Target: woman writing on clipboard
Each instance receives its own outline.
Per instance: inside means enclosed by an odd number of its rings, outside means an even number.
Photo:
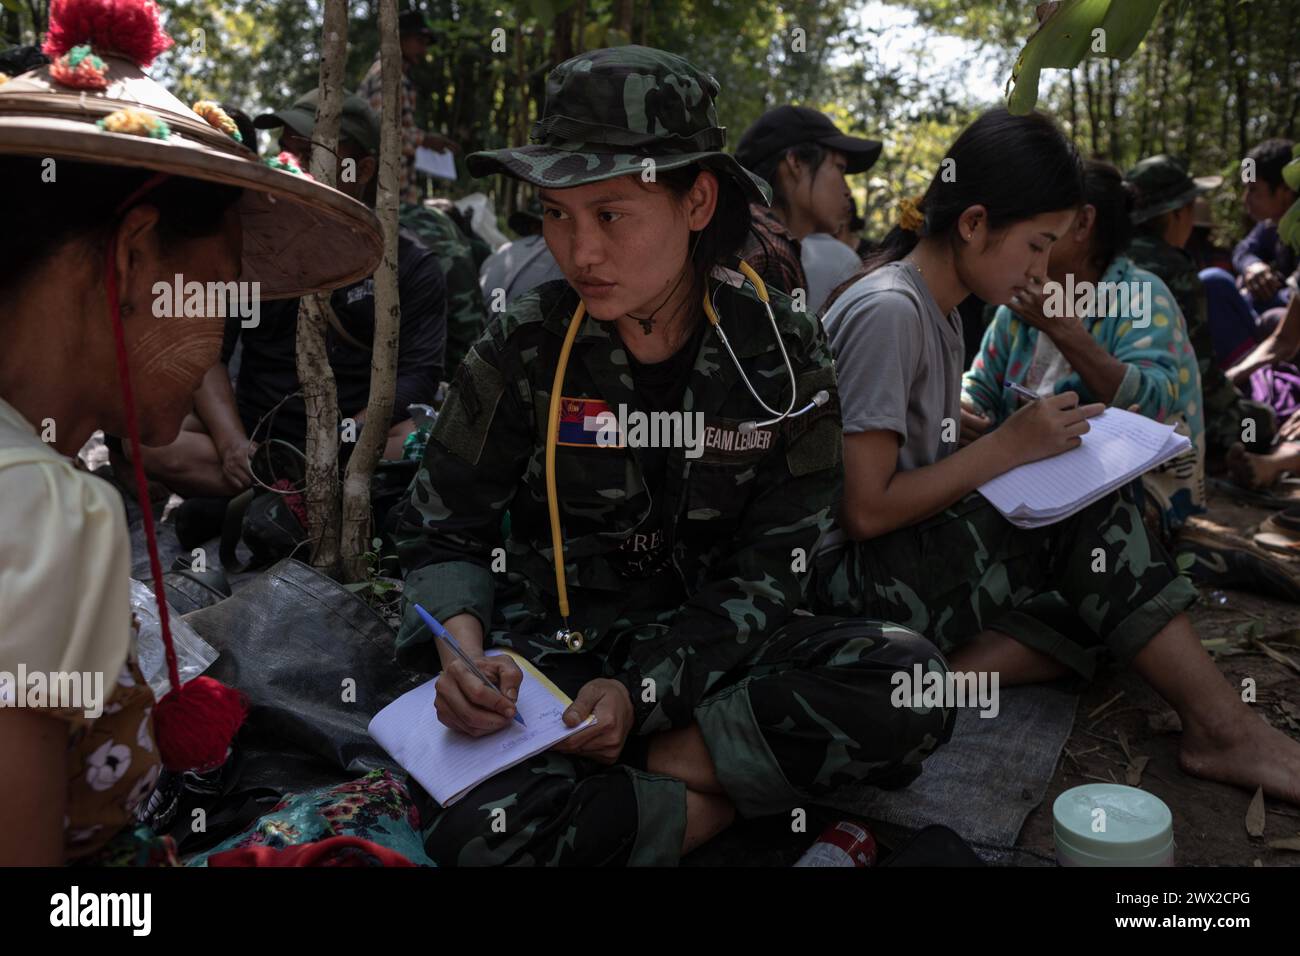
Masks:
[[[411,605],[427,607],[509,697],[520,686],[517,666],[482,652],[493,645],[518,651],[575,700],[565,717],[570,727],[594,713],[597,724],[483,783],[445,810],[417,791],[428,854],[439,864],[667,864],[743,816],[782,813],[847,782],[907,780],[951,730],[951,712],[892,707],[890,676],[899,670],[944,668],[936,649],[904,629],[874,622],[791,616],[804,598],[809,554],[829,522],[841,483],[841,444],[834,372],[818,320],[779,296],[729,270],[749,228],[748,201],[767,202],[767,187],[725,154],[714,105],[717,81],[675,55],[638,46],[592,51],[559,65],[549,76],[546,110],[528,146],[469,156],[472,173],[500,172],[539,186],[546,241],[565,276],[517,299],[480,337],[461,368],[428,446],[399,534],[408,603],[399,640],[399,661],[440,672],[436,705],[441,722],[467,734],[488,735],[508,726],[514,709],[431,636]]]

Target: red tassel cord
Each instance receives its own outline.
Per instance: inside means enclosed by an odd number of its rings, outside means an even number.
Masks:
[[[203,675],[182,686],[170,626],[156,537],[143,460],[116,279],[117,228],[113,229],[105,259],[105,282],[116,347],[116,357],[131,450],[137,496],[141,508],[155,596],[171,689],[154,708],[155,735],[163,765],[171,770],[210,769],[224,762],[231,741],[244,720],[248,705],[242,693]],[[119,215],[167,177],[155,176],[118,208]]]

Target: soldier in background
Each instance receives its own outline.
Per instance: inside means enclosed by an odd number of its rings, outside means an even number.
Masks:
[[[479,285],[477,268],[471,243],[454,220],[444,212],[429,203],[414,204],[403,202],[399,210],[399,220],[402,227],[411,231],[436,256],[446,281],[447,309],[446,355],[443,365],[447,376],[451,377],[482,330],[486,319],[485,301]]]
[[[1249,400],[1228,381],[1215,354],[1207,316],[1206,295],[1195,263],[1184,249],[1195,225],[1195,200],[1223,184],[1220,176],[1192,178],[1183,162],[1164,154],[1145,158],[1126,173],[1126,180],[1136,193],[1132,220],[1140,228],[1125,251],[1138,267],[1159,276],[1174,295],[1182,313],[1200,371],[1206,443],[1206,471],[1212,474],[1226,470],[1229,451],[1246,434],[1253,434],[1252,448],[1259,451],[1268,449],[1276,426],[1272,408]],[[1254,421],[1253,429],[1245,430],[1243,422]]]
[[[402,60],[402,69],[399,88],[400,102],[394,105],[400,110],[402,165],[400,196],[405,203],[419,204],[424,196],[416,177],[415,158],[417,148],[423,147],[439,151],[459,151],[459,145],[447,137],[420,129],[415,120],[417,92],[411,73],[411,68],[425,60],[434,34],[420,12],[412,10],[402,13],[399,18],[399,38]],[[384,115],[381,57],[379,52],[358,88],[358,93],[378,115]]]
[[[481,288],[486,299],[492,301],[496,290],[501,290],[500,297],[506,305],[519,296],[544,283],[562,278],[563,274],[546,244],[542,232],[542,206],[534,197],[524,209],[519,210],[509,216],[508,225],[520,238],[503,246],[489,257],[481,266],[479,278]]]

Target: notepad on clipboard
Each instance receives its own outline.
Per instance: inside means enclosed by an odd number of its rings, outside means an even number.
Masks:
[[[1024,529],[1045,526],[1067,518],[1144,473],[1189,450],[1190,440],[1174,431],[1174,426],[1162,424],[1146,417],[1117,408],[1109,408],[1089,421],[1090,430],[1081,436],[1082,445],[1057,455],[1014,468],[982,485],[978,490],[1013,524]]]
[[[528,725],[524,727],[513,721],[495,733],[475,738],[445,726],[438,719],[434,704],[436,696],[435,680],[431,680],[398,698],[374,716],[367,727],[370,734],[443,808],[452,805],[480,783],[596,723],[594,714],[574,728],[567,727],[561,718],[572,700],[522,656],[508,650],[490,649],[485,656],[505,654],[513,658],[524,673],[515,706]]]

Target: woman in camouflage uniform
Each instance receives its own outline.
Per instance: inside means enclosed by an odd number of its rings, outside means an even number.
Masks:
[[[408,602],[399,640],[399,660],[440,673],[436,706],[442,723],[476,737],[507,727],[522,674],[509,658],[483,656],[487,645],[516,650],[575,699],[564,718],[570,727],[594,712],[597,724],[484,783],[447,809],[423,797],[426,848],[438,863],[670,864],[741,816],[792,812],[845,783],[906,781],[951,730],[951,713],[940,707],[891,707],[891,676],[916,666],[943,674],[944,664],[935,647],[905,629],[866,621],[791,615],[804,599],[809,555],[829,523],[842,483],[840,424],[832,363],[818,320],[774,294],[772,307],[793,371],[788,370],[764,306],[717,264],[732,261],[748,230],[747,201],[767,201],[767,187],[723,153],[724,131],[716,125],[716,80],[674,55],[638,46],[585,53],[558,66],[549,77],[546,113],[533,130],[534,145],[469,156],[471,172],[513,175],[540,187],[546,241],[565,276],[516,299],[469,351],[431,438],[399,535]],[[552,548],[544,467],[548,416],[562,341],[572,322],[581,322],[562,384],[556,472],[563,553]],[[410,605],[417,601],[440,619],[507,697],[487,689],[421,625]],[[583,645],[575,651],[554,636],[562,624],[553,561],[562,560]],[[682,427],[672,442],[645,442],[632,418],[642,414],[676,414]],[[741,425],[766,416],[736,366],[768,405],[812,409],[754,429]],[[706,291],[735,349],[734,363],[705,321]]]

